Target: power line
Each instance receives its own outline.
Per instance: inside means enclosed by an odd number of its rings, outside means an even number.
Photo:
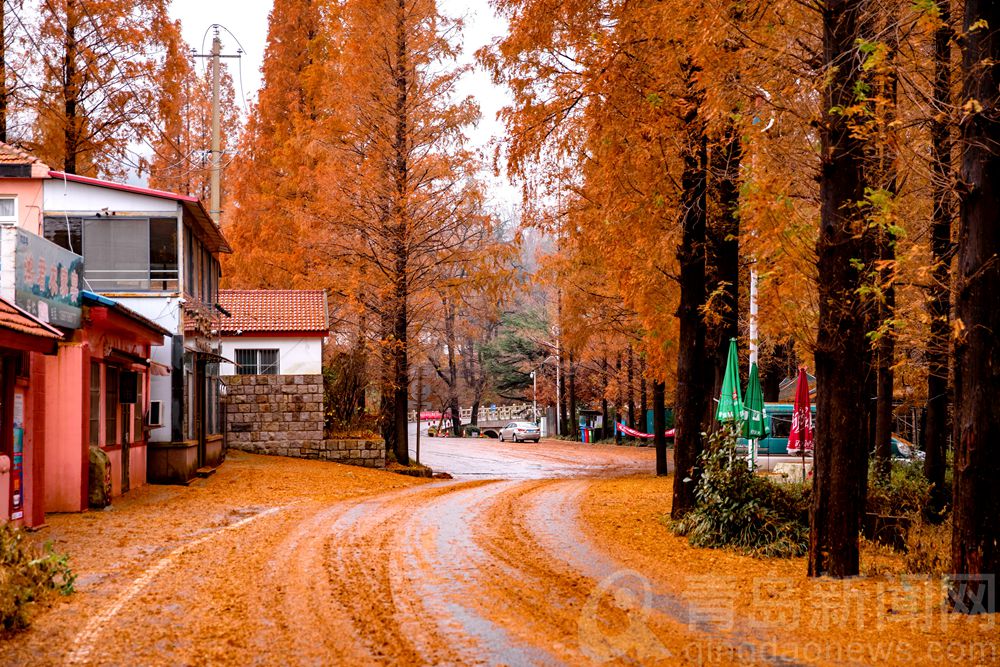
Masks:
[[[238,70],[241,96],[241,100],[244,108],[245,113],[249,116],[249,111],[243,82],[242,69],[242,56],[238,60]],[[224,30],[235,40],[239,48],[239,52],[241,55],[247,52],[236,35],[224,25],[220,24],[213,24]]]

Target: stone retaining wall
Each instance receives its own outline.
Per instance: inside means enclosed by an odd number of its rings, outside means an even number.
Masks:
[[[386,463],[386,452],[383,440],[370,440],[337,438],[324,440],[317,458],[349,464],[367,467],[384,468]]]
[[[385,467],[385,444],[379,440],[325,439],[324,432],[323,380],[321,375],[235,375],[222,378],[227,387],[226,408],[226,420],[229,448],[254,453],[327,460],[368,467]]]

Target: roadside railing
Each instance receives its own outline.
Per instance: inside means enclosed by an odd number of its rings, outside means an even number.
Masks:
[[[484,406],[479,409],[477,423],[521,420],[530,419],[532,415],[532,404],[523,403],[497,406]],[[470,423],[472,419],[472,407],[459,408],[459,415],[462,423]],[[416,422],[417,414],[414,409],[408,412],[408,421]],[[423,414],[428,412],[424,409]]]

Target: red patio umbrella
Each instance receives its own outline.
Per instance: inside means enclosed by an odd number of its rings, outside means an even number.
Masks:
[[[805,367],[800,367],[797,379],[791,429],[788,441],[787,451],[791,454],[807,453],[811,454],[813,450],[813,430],[808,381]]]

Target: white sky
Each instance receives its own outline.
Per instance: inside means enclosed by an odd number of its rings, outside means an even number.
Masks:
[[[211,32],[205,33],[214,22],[223,25],[235,35],[235,39],[223,30],[221,34],[224,55],[235,53],[239,42],[246,51],[241,61],[228,60],[238,97],[240,93],[240,68],[248,106],[254,101],[261,82],[260,70],[266,43],[268,17],[272,4],[272,0],[171,0],[171,15],[181,20],[184,37],[193,48],[203,52],[211,49]],[[511,100],[506,89],[494,86],[486,72],[478,67],[461,82],[460,95],[474,95],[480,105],[483,119],[468,134],[472,145],[484,151],[487,164],[492,164],[491,142],[503,136],[503,126],[496,118],[496,113]],[[475,51],[506,30],[506,23],[494,13],[487,0],[438,0],[445,15],[464,18],[465,24],[462,62],[473,63]],[[505,178],[489,179],[493,198],[501,207],[514,206],[519,199],[518,190],[509,185]]]

